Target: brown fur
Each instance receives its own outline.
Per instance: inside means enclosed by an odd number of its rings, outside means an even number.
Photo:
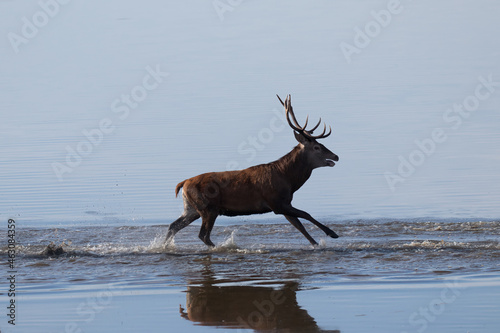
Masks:
[[[294,208],[291,204],[293,193],[299,189],[309,178],[314,168],[335,165],[334,161],[338,161],[338,156],[316,141],[317,138],[324,138],[331,133],[325,134],[326,126],[322,134],[316,137],[312,136],[312,131],[306,131],[305,127],[299,127],[294,118],[295,126],[289,119],[289,113],[295,118],[291,105],[291,100],[289,96],[283,104],[287,112],[287,119],[290,125],[294,130],[295,136],[299,143],[293,150],[281,158],[271,163],[256,165],[243,170],[205,173],[182,181],[175,188],[176,197],[183,187],[184,214],[171,224],[167,236],[167,241],[173,238],[176,233],[198,218],[202,217],[202,225],[200,230],[199,237],[207,245],[214,246],[210,239],[210,234],[216,219],[218,215],[236,216],[241,215],[260,214],[270,212],[284,215],[290,223],[296,227],[313,245],[318,243],[308,234],[298,218],[307,219],[317,226],[329,236],[335,238],[339,237],[334,232],[311,217],[308,213]]]
[[[184,185],[185,181],[183,181],[178,184],[177,185],[175,189],[175,196],[177,197],[180,190],[183,186]]]
[[[182,186],[188,201],[198,212],[208,209],[215,211],[219,215],[243,215],[265,213],[279,208],[280,203],[282,199],[291,200],[292,194],[302,186],[309,177],[312,171],[304,157],[304,153],[299,144],[288,154],[276,161],[251,167],[244,170],[206,173],[185,180],[176,186],[176,195]]]

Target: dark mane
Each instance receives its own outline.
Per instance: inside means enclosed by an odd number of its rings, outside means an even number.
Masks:
[[[308,163],[306,154],[304,154],[303,146],[300,144],[293,148],[290,152],[279,159],[268,164],[274,169],[285,176],[289,181],[292,185],[292,191],[294,192],[298,190],[309,178],[312,172],[312,169]]]
[[[290,165],[296,163],[300,158],[300,145],[297,145],[287,154],[283,156],[277,160],[274,161],[269,163],[272,167],[279,171],[284,173],[288,170]]]

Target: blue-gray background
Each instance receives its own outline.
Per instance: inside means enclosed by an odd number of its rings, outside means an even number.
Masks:
[[[480,77],[500,81],[500,44],[498,40],[500,5],[495,1],[402,1],[390,18],[382,15],[394,6],[388,1],[135,1],[113,0],[102,2],[75,0],[55,6],[54,1],[6,1],[0,1],[0,135],[0,214],[30,223],[130,221],[136,223],[155,221],[168,223],[182,212],[181,198],[174,198],[173,188],[180,181],[200,173],[227,169],[229,165],[241,168],[274,160],[288,152],[296,143],[289,128],[284,128],[278,114],[283,112],[274,94],[292,94],[294,109],[301,122],[308,113],[313,123],[320,117],[333,128],[333,135],[321,141],[341,158],[336,167],[318,169],[295,197],[294,204],[318,217],[456,217],[495,218],[500,216],[500,86],[455,128],[443,118],[451,107],[474,95]],[[418,156],[416,141],[430,139],[435,128],[442,128],[447,137],[391,190],[386,174],[397,175],[402,161]],[[81,161],[58,179],[53,166],[66,164],[68,149],[76,150],[80,142],[88,142],[83,132],[95,130],[104,119],[113,126]],[[149,69],[169,73],[125,116],[111,106],[125,94],[139,91]],[[368,42],[347,58],[341,47],[363,42],[358,30],[373,29]],[[250,136],[260,140],[253,155]],[[385,18],[384,24],[375,23],[375,17]]]

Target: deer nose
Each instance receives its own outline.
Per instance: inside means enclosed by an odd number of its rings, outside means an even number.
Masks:
[[[333,159],[335,162],[339,161],[339,158],[335,153]]]

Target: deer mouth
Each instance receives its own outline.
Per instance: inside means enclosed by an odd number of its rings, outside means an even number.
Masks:
[[[330,167],[333,167],[335,164],[335,162],[331,159],[326,159],[326,165]]]

